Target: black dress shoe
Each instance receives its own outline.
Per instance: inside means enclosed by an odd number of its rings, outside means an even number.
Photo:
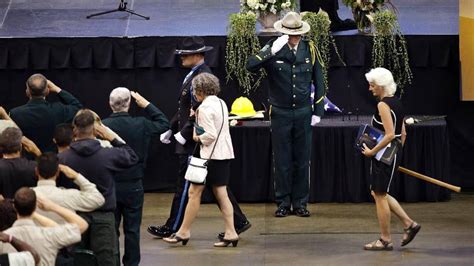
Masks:
[[[147,232],[154,236],[158,238],[170,237],[173,233],[173,232],[170,227],[169,227],[165,225],[157,226],[152,225],[147,228]]]
[[[279,207],[275,212],[275,217],[287,217],[290,213],[290,209],[286,207]]]
[[[302,208],[298,208],[294,210],[294,214],[297,216],[302,217],[309,217],[311,215],[309,211],[305,208],[304,207]]]
[[[246,231],[252,226],[249,221],[246,221],[240,225],[235,229],[238,235]],[[218,239],[222,241],[224,238],[225,233],[223,232],[222,232],[218,234]]]

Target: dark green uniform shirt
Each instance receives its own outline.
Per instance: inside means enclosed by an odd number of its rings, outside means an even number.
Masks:
[[[135,152],[138,155],[139,159],[138,163],[127,170],[119,173],[115,177],[117,182],[130,181],[144,177],[144,171],[151,137],[156,137],[168,130],[170,126],[167,118],[157,107],[150,103],[144,110],[149,115],[150,119],[143,117],[131,117],[128,112],[119,112],[111,114],[108,118],[104,119],[102,122],[120,136]]]
[[[310,49],[310,42],[303,39],[299,43],[295,55],[286,44],[279,52],[272,56],[271,47],[274,40],[272,40],[263,47],[258,54],[250,57],[247,63],[247,70],[254,72],[263,67],[267,72],[270,85],[269,96],[269,101],[272,105],[283,108],[298,108],[314,104],[313,114],[320,116],[324,113],[322,97],[324,97],[324,89],[321,76],[321,67],[318,62],[313,62]],[[311,84],[314,83],[315,88],[315,96],[313,101],[311,101]]]

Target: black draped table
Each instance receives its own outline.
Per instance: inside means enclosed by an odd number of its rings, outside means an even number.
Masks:
[[[370,121],[370,117],[366,116],[356,117],[338,116],[323,119],[313,130],[313,138],[310,176],[310,202],[366,202],[372,200],[368,188],[368,177],[370,161],[354,149],[354,142],[360,125]],[[236,159],[232,161],[230,187],[239,202],[270,202],[274,200],[272,169],[272,154],[269,122],[263,121],[244,121],[241,126],[230,127]],[[411,125],[407,125],[407,140],[405,146],[401,165],[405,167],[443,181],[449,182],[449,147],[446,123],[443,118],[435,119],[424,117],[419,118],[426,121]],[[399,178],[395,179],[390,193],[401,201],[415,202],[420,201],[440,201],[449,200],[450,194],[448,190],[400,173]]]

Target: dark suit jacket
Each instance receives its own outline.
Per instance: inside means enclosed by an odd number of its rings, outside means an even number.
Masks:
[[[62,90],[57,94],[60,101],[51,103],[43,99],[33,98],[27,104],[14,108],[10,112],[10,116],[20,128],[25,136],[32,140],[42,152],[56,152],[56,146],[53,141],[55,126],[61,123],[71,122],[78,110],[82,108],[82,104],[71,94],[64,90]]]
[[[133,180],[142,178],[144,175],[145,165],[149,148],[150,138],[158,136],[169,129],[169,123],[167,117],[156,107],[151,103],[145,108],[145,112],[149,115],[149,119],[144,117],[131,117],[128,112],[119,112],[111,114],[108,118],[104,119],[102,122],[125,140],[128,145],[135,151],[139,158],[138,163],[125,171],[118,173],[115,177],[116,182],[132,181]]]
[[[191,97],[190,92],[191,82],[193,78],[197,75],[201,73],[212,73],[211,69],[205,64],[196,69],[193,73],[181,87],[178,102],[178,110],[171,120],[171,127],[173,131],[173,134],[180,132],[183,137],[186,141],[185,145],[181,145],[177,141],[175,151],[178,154],[191,154],[194,148],[195,144],[192,138],[193,132],[193,123],[189,121],[190,109],[192,105]],[[193,108],[197,108],[197,103]]]

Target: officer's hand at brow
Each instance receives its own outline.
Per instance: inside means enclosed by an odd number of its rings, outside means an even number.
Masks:
[[[279,37],[273,42],[271,49],[271,52],[273,55],[280,51],[284,46],[288,43],[289,37],[288,35],[283,35]]]
[[[134,91],[131,91],[131,95],[135,100],[138,106],[142,108],[146,108],[150,102],[147,100],[142,96],[138,93]]]

